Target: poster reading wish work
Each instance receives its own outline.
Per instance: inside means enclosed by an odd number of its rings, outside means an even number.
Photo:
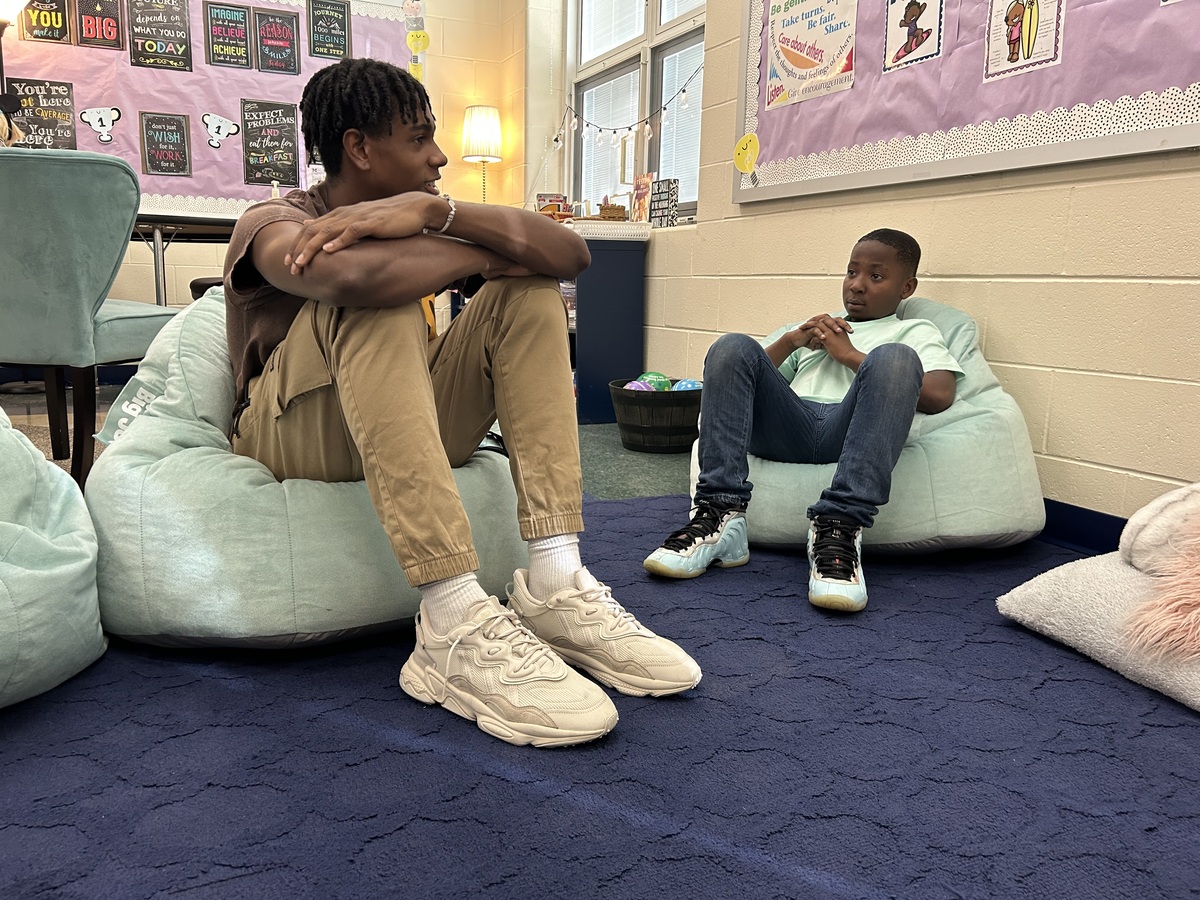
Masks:
[[[848,89],[853,86],[853,58],[857,5],[857,0],[769,0],[770,14],[766,21],[768,54],[766,110],[772,109]]]

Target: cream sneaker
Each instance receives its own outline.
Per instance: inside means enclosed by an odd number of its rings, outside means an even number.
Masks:
[[[474,721],[482,731],[513,744],[552,747],[586,742],[604,735],[616,725],[619,713],[602,689],[575,672],[492,596],[471,605],[467,620],[443,635],[437,635],[426,623],[421,610],[416,617],[416,646],[400,672],[400,687],[413,698],[428,704],[438,704],[463,717]]]
[[[585,567],[576,576],[576,588],[560,591],[544,601],[531,597],[527,587],[528,570],[518,569],[508,593],[510,607],[527,627],[568,662],[585,670],[600,682],[630,696],[660,696],[688,690],[699,683],[702,673],[695,661],[675,643],[657,635],[642,624],[613,598],[610,588],[594,579]]]

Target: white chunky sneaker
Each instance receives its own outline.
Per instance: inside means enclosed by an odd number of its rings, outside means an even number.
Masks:
[[[585,568],[576,573],[576,588],[559,591],[545,601],[532,597],[527,586],[528,570],[518,569],[508,593],[510,606],[532,632],[548,644],[568,662],[586,671],[600,682],[625,694],[636,696],[660,696],[688,690],[700,682],[702,673],[695,661],[675,643],[654,633],[643,625],[613,598],[610,588],[594,579]]]
[[[416,646],[400,672],[400,687],[413,698],[428,704],[438,704],[463,717],[474,721],[482,731],[513,744],[547,747],[575,744],[597,739],[617,724],[618,712],[605,692],[572,669],[492,596],[472,604],[466,620],[443,635],[435,634],[420,611],[416,620]]]

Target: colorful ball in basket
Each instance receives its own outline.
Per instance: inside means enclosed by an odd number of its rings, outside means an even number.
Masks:
[[[628,382],[623,386],[625,390],[648,391],[654,391],[655,387],[643,380],[633,380]]]
[[[671,382],[669,378],[663,374],[655,371],[648,371],[640,375],[638,380],[643,381],[651,385],[653,389],[657,390],[666,391],[671,389]]]
[[[672,386],[671,390],[676,391],[681,391],[702,390],[702,382],[692,379],[681,379]]]

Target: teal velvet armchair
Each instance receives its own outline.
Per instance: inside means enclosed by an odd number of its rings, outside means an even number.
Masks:
[[[129,244],[139,206],[140,192],[136,174],[126,162],[114,156],[84,151],[0,148],[0,330],[0,363],[43,367],[53,454],[57,460],[72,456],[72,475],[82,488],[93,461],[96,412],[96,366],[142,359],[153,338],[176,311],[147,303],[107,298]],[[73,388],[73,451],[67,450],[66,371],[70,369]]]

